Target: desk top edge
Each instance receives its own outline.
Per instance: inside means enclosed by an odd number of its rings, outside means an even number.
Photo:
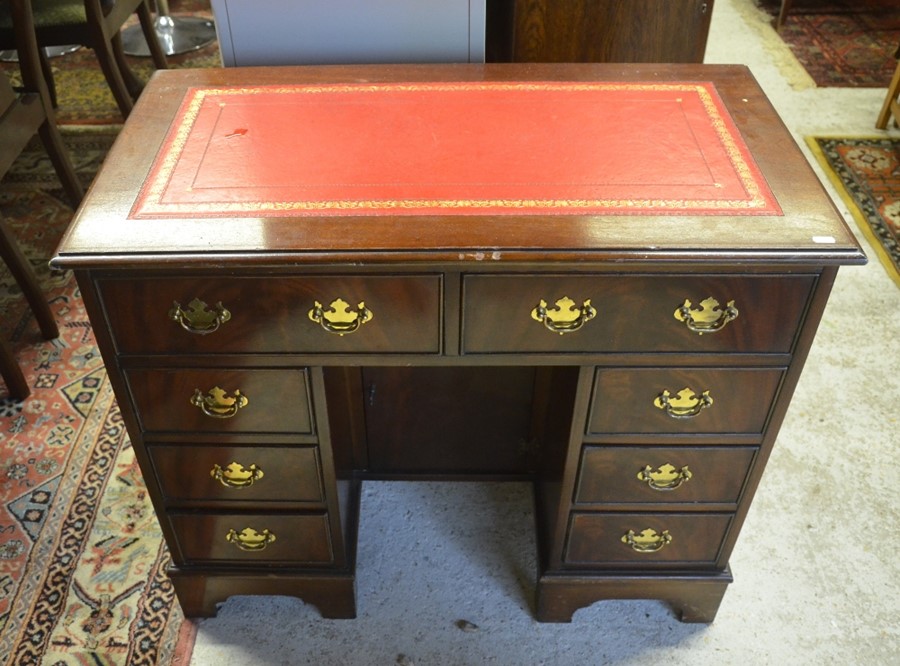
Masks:
[[[860,264],[865,262],[864,253],[747,67],[740,65],[527,64],[523,65],[441,65],[272,67],[159,71],[152,78],[58,250],[55,266],[82,266],[130,258],[136,262],[196,262],[194,255],[258,255],[288,261],[323,263],[337,257],[407,255],[417,261],[442,261],[487,250],[536,261],[588,261],[604,255],[619,261],[666,262],[688,255],[699,262],[714,260],[778,263]],[[403,221],[390,217],[339,217],[331,220],[244,218],[231,225],[235,233],[220,233],[229,220],[125,220],[186,90],[200,86],[217,86],[395,81],[712,81],[784,210],[784,216],[752,217],[753,233],[735,229],[729,216],[653,216],[653,224],[646,223],[646,216],[508,215],[486,232],[483,227],[486,216],[457,216],[435,230],[434,216],[408,217]],[[347,224],[353,224],[352,243],[348,241]]]

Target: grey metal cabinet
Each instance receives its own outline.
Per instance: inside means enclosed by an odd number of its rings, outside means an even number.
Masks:
[[[211,0],[224,66],[309,64],[483,62],[485,45],[485,0]]]

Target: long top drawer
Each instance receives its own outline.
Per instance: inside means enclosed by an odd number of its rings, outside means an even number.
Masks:
[[[252,277],[105,279],[97,283],[119,353],[174,354],[203,353],[436,353],[440,352],[440,313],[441,279],[439,275],[419,276],[271,276]]]
[[[816,277],[812,276],[710,275],[469,275],[464,282],[464,350],[469,353],[683,352],[692,353],[790,353]]]

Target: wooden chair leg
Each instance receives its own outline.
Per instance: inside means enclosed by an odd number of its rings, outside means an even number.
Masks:
[[[39,135],[61,182],[73,206],[77,207],[83,197],[84,192],[57,128],[53,108],[55,104],[52,73],[44,50],[38,46],[30,13],[23,14],[21,5],[14,3],[13,12],[14,23],[17,27],[16,43],[19,61],[19,66],[25,90],[38,93],[45,118],[38,130]]]
[[[95,41],[94,48],[95,53],[107,82],[123,117],[127,119],[133,107],[133,100],[117,63],[112,44],[104,39]]]
[[[59,337],[59,331],[54,317],[45,296],[37,282],[37,278],[5,223],[0,219],[0,256],[7,265],[11,273],[21,289],[35,316],[44,338],[51,339]]]
[[[84,196],[84,190],[80,182],[64,145],[62,137],[54,121],[48,118],[38,130],[42,142],[73,208],[77,208]]]
[[[137,12],[144,37],[147,42],[154,65],[158,69],[167,69],[168,67],[166,56],[155,30],[155,23],[147,1],[146,0],[137,7]]]
[[[876,128],[881,129],[886,129],[888,121],[893,113],[895,126],[900,127],[900,104],[898,104],[898,96],[900,96],[900,63],[898,63],[890,84],[882,107],[876,122]]]
[[[39,60],[40,67],[49,96],[51,104],[54,109],[58,107],[57,91],[56,91],[54,78],[49,60],[43,48],[38,48]]]
[[[30,393],[30,388],[14,356],[11,348],[4,338],[0,337],[0,375],[6,384],[10,396],[17,400],[24,400]]]
[[[118,69],[121,75],[127,89],[133,101],[136,101],[143,89],[144,84],[132,71],[129,63],[127,62],[121,40],[121,35],[117,32],[113,37],[111,41],[111,49]]]
[[[788,14],[790,10],[793,0],[782,0],[780,10],[775,22],[775,27],[776,31],[780,30],[786,20]]]

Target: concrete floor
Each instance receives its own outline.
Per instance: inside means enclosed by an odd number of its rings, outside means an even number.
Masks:
[[[535,569],[530,494],[525,485],[384,483],[367,485],[363,496],[358,566],[358,620],[322,620],[316,610],[295,599],[236,597],[224,604],[217,617],[200,622],[192,666],[335,664],[443,666],[569,664],[859,664],[900,664],[900,562],[894,541],[900,521],[900,488],[895,471],[900,460],[900,429],[897,422],[900,373],[900,292],[874,258],[866,267],[842,268],[806,369],[731,562],[735,578],[712,626],[680,624],[665,605],[657,602],[602,602],[577,612],[571,625],[538,624],[531,618]],[[716,0],[706,62],[748,64],[800,144],[806,135],[879,135],[873,126],[885,89],[816,89],[750,0]],[[477,630],[461,630],[460,619],[477,625]]]

